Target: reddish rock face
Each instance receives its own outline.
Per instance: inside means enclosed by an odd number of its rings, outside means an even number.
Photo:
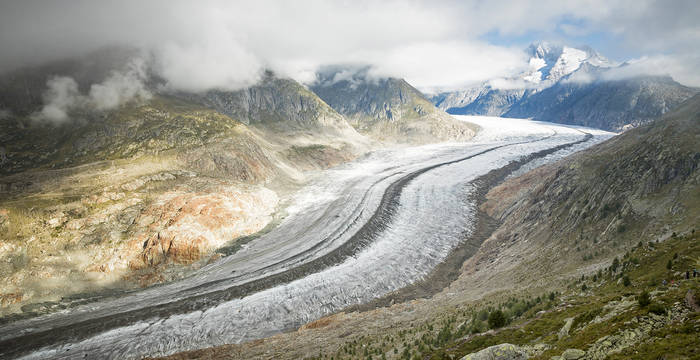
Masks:
[[[11,293],[7,294],[0,294],[0,306],[4,307],[21,302],[23,298],[23,294],[21,293]]]
[[[256,190],[244,193],[229,187],[225,187],[212,192],[195,194],[183,192],[172,192],[167,194],[146,209],[134,222],[145,227],[132,241],[130,247],[135,255],[129,264],[132,269],[139,269],[168,262],[184,264],[189,264],[198,260],[226,242],[241,236],[249,235],[262,229],[270,220],[278,200],[272,191],[265,189]]]

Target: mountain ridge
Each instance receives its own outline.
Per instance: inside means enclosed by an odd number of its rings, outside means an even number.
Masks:
[[[683,86],[667,76],[656,76],[640,75],[620,79],[616,72],[629,64],[612,63],[587,45],[579,49],[563,46],[552,46],[546,43],[535,43],[526,50],[530,55],[530,69],[512,78],[495,79],[471,88],[434,95],[431,99],[438,107],[451,114],[464,115],[480,115],[528,118],[567,124],[595,127],[613,131],[619,131],[646,123],[672,109],[698,92],[698,89]]]
[[[311,85],[310,89],[337,111],[348,118],[350,123],[360,132],[374,138],[392,143],[404,141],[412,143],[428,143],[431,137],[442,140],[467,140],[475,134],[476,127],[456,120],[437,108],[418,90],[403,79],[391,78],[376,78],[370,75],[368,68],[348,69],[333,67],[319,73],[317,82]]]

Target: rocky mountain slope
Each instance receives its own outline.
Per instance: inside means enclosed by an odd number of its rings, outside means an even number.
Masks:
[[[2,314],[21,311],[30,314],[68,305],[71,294],[146,285],[179,277],[210,260],[216,249],[234,244],[236,239],[256,233],[272,222],[285,195],[296,188],[308,178],[307,171],[326,168],[351,159],[367,150],[371,142],[356,132],[341,116],[310,91],[294,81],[267,74],[259,85],[234,92],[212,92],[202,95],[175,93],[159,90],[146,79],[140,83],[149,94],[148,98],[135,98],[105,110],[93,105],[90,81],[101,83],[116,70],[98,54],[76,61],[66,61],[4,75],[0,82],[9,85],[0,91],[0,99],[7,115],[0,122],[0,260]],[[38,118],[46,101],[46,83],[56,76],[70,77],[78,86],[55,106],[72,101],[64,119],[51,121]],[[15,96],[21,88],[31,101]],[[97,70],[82,65],[86,63],[99,65]]]
[[[491,190],[481,209],[500,222],[500,226],[462,266],[457,280],[433,296],[365,311],[346,311],[314,321],[294,332],[251,343],[218,347],[175,355],[170,359],[305,358],[333,358],[337,359],[374,358],[402,359],[421,358],[458,358],[472,353],[467,359],[488,358],[496,352],[512,352],[512,359],[539,358],[596,359],[637,357],[655,359],[661,354],[672,354],[680,358],[693,358],[700,350],[695,340],[700,332],[698,299],[700,288],[699,278],[685,280],[685,271],[698,266],[697,225],[700,218],[700,154],[696,145],[700,132],[700,96],[695,96],[674,112],[551,165],[547,165],[507,181]],[[650,293],[650,304],[638,302],[644,292]]]
[[[489,315],[486,322],[475,316],[467,321],[473,329],[464,331],[431,352],[426,358],[435,359],[449,358],[486,359],[500,353],[502,359],[622,359],[695,358],[700,348],[695,340],[700,333],[700,279],[692,276],[692,268],[698,266],[698,234],[672,238],[660,244],[651,243],[638,246],[596,273],[573,280],[562,292],[528,299],[512,299],[485,313]],[[481,332],[489,327],[488,320],[496,313],[502,313],[511,319],[506,324],[491,324],[492,331]],[[684,275],[690,269],[689,278]]]
[[[699,91],[682,85],[669,77],[644,75],[622,78],[615,75],[628,64],[615,64],[588,47],[576,48],[556,46],[545,43],[536,43],[526,49],[530,57],[530,68],[518,76],[502,79],[495,79],[473,88],[435,95],[431,99],[439,108],[453,114],[498,116],[522,118],[534,118],[539,120],[594,127],[616,131],[646,123],[671,110]]]
[[[675,108],[698,91],[679,84],[669,77],[659,77],[646,76],[629,79],[602,81],[595,81],[590,83],[562,82],[528,96],[512,106],[502,115],[506,117],[520,117],[534,118],[545,121],[587,126],[616,131],[646,123]]]
[[[373,78],[367,73],[369,69],[343,70],[334,68],[319,73],[318,80],[310,89],[314,92],[334,109],[346,117],[351,124],[360,132],[382,141],[394,142],[429,143],[435,139],[450,140],[466,140],[472,137],[476,130],[475,126],[454,120],[449,115],[438,109],[419,91],[402,79],[390,78]]]

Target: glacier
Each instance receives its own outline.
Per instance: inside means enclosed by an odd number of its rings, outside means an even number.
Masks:
[[[449,143],[374,151],[353,162],[319,173],[313,181],[293,196],[286,211],[287,215],[274,229],[247,244],[240,250],[200,269],[185,279],[119,297],[0,326],[0,343],[18,343],[18,348],[0,350],[0,355],[33,359],[67,359],[91,357],[127,359],[164,355],[211,346],[249,341],[294,329],[303,324],[342,310],[348,306],[365,303],[423,278],[455,249],[474,228],[476,205],[470,196],[474,190],[474,179],[535,152],[579,141],[589,136],[589,140],[529,162],[515,173],[521,173],[597,143],[615,135],[604,131],[527,120],[474,116],[456,116],[461,120],[476,123],[482,129],[473,140],[465,143]],[[42,342],[33,339],[35,334],[54,334]]]

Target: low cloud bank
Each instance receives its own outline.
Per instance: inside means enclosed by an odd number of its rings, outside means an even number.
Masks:
[[[67,122],[70,118],[70,112],[77,108],[100,111],[112,110],[130,101],[145,101],[151,98],[152,94],[148,91],[144,83],[146,76],[145,62],[139,58],[131,59],[125,71],[114,71],[101,83],[92,84],[87,95],[82,95],[79,90],[78,83],[70,76],[55,76],[47,79],[47,89],[44,95],[44,106],[37,112],[31,116],[35,121],[46,121],[56,124]]]
[[[634,59],[615,67],[600,69],[595,69],[592,71],[576,71],[562,81],[570,83],[574,83],[585,84],[598,81],[616,81],[636,78],[648,76],[668,76],[675,80],[680,79],[685,79],[688,84],[700,83],[700,73],[688,69],[688,64],[696,62],[700,62],[700,55],[677,56],[675,57],[663,56],[643,57],[638,59]]]

